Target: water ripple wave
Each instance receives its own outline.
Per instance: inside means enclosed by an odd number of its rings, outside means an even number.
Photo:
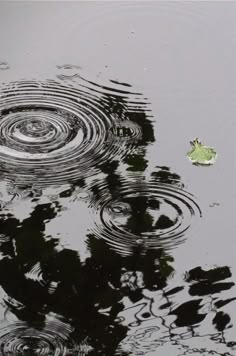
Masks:
[[[104,163],[116,156],[121,158],[132,150],[133,144],[141,135],[141,130],[133,123],[109,112],[109,104],[95,91],[90,88],[89,93],[82,90],[83,85],[75,87],[63,84],[50,80],[43,82],[25,80],[2,86],[0,93],[0,160],[2,175],[6,178],[13,180],[17,179],[17,184],[37,182],[39,184],[61,184],[98,173],[100,164]],[[128,140],[124,139],[126,135],[122,135],[122,130],[130,133]]]
[[[52,356],[59,356],[70,355],[69,350],[73,349],[74,346],[72,340],[70,340],[69,335],[71,331],[66,324],[61,322],[49,321],[44,325],[35,327],[27,325],[27,323],[21,322],[17,322],[11,325],[0,328],[0,356],[8,356],[12,355],[17,356],[29,355]]]
[[[96,212],[94,233],[99,238],[105,239],[114,249],[125,255],[129,254],[135,247],[139,246],[145,249],[154,249],[163,248],[168,250],[185,241],[187,233],[191,226],[193,221],[201,216],[201,211],[193,196],[182,188],[170,184],[158,183],[154,178],[146,182],[143,178],[136,181],[124,179],[120,187],[113,193],[108,192],[105,185],[99,184],[99,198],[91,202]]]

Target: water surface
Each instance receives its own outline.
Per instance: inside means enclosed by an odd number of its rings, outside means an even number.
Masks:
[[[235,165],[234,160],[235,132],[235,3],[228,2],[2,2],[0,6],[1,53],[0,58],[0,346],[0,356],[34,355],[57,356],[100,355],[104,356],[153,355],[181,356],[186,355],[236,355],[235,325]],[[217,150],[218,158],[214,166],[207,167],[193,166],[186,157],[190,141],[196,137]]]

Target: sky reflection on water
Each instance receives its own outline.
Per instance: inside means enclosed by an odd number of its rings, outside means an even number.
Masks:
[[[183,2],[69,3],[3,3],[1,4],[0,31],[8,35],[1,39],[2,54],[0,60],[0,208],[0,355],[58,355],[165,355],[171,356],[196,355],[234,355],[236,350],[235,329],[235,240],[234,197],[235,165],[231,160],[234,141],[235,91],[233,41],[236,4]],[[196,136],[217,149],[219,158],[214,166],[203,168],[191,166],[186,156],[190,142]],[[22,40],[16,41],[20,33]]]

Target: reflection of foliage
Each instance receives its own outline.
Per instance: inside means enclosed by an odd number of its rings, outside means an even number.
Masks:
[[[29,218],[25,219],[20,225],[17,229],[17,233],[15,241],[17,252],[17,258],[23,266],[26,262],[28,267],[36,263],[39,259],[43,258],[47,258],[51,253],[56,245],[56,241],[52,239],[48,241],[45,241],[44,231],[45,229],[45,220],[49,220],[53,219],[56,215],[56,209],[50,204],[44,204],[42,205],[37,205]]]
[[[177,217],[169,218],[171,217],[165,215],[165,210],[161,209],[161,205],[159,200],[150,194],[150,196],[141,193],[147,191],[149,186],[149,182],[147,182],[143,179],[139,179],[138,186],[134,191],[134,195],[122,196],[122,202],[128,204],[130,208],[129,218],[127,216],[126,227],[127,231],[140,236],[142,233],[155,232],[158,230],[168,229],[174,225]],[[119,164],[116,160],[110,166],[101,166],[101,171],[108,175],[105,177],[107,192],[108,190],[113,200],[120,200],[120,192],[123,186],[124,182],[120,173],[117,173],[117,169]],[[171,184],[175,187],[183,187],[180,178],[177,174],[173,173],[166,167],[156,167],[159,169],[152,173],[153,178],[158,180],[159,183]],[[96,199],[102,199],[104,192],[100,188],[99,182],[91,187],[91,189]],[[174,206],[178,214],[178,206]],[[158,231],[157,236],[158,238]]]
[[[131,215],[127,222],[127,226],[128,230],[138,235],[144,232],[154,231],[153,230],[153,217],[147,212],[148,206],[148,197],[139,196],[134,199],[135,198],[126,198],[124,202],[128,202],[131,207]]]
[[[125,161],[129,166],[127,170],[130,171],[141,171],[139,172],[145,171],[148,165],[148,161],[140,154],[130,154],[125,160]]]
[[[155,140],[154,136],[153,127],[151,121],[146,117],[146,113],[144,111],[142,112],[129,112],[127,113],[127,117],[133,122],[137,124],[141,127],[142,133],[142,137],[139,141],[139,148],[138,153],[134,152],[130,154],[124,159],[125,163],[129,166],[127,170],[130,171],[137,171],[144,172],[148,165],[148,161],[145,158],[146,154],[146,150],[145,147],[149,144],[154,142]],[[142,150],[140,149],[142,146]]]
[[[2,243],[0,248],[3,253],[12,257],[15,257],[19,264],[25,268],[28,268],[41,258],[46,257],[51,254],[56,244],[56,240],[52,239],[46,242],[44,234],[45,226],[45,221],[52,219],[56,216],[57,207],[50,204],[44,204],[36,206],[30,217],[21,222],[12,216],[7,215],[5,218],[3,215],[0,221],[1,228],[1,232],[10,238]],[[14,247],[12,244],[14,238]]]
[[[156,350],[160,346],[160,353],[165,353],[164,348],[165,344],[178,346],[179,355],[205,353],[203,354],[227,355],[231,356],[234,355],[228,351],[236,345],[234,341],[226,341],[225,331],[232,326],[230,316],[223,311],[218,311],[219,304],[220,300],[216,301],[216,298],[211,298],[213,303],[209,303],[209,298],[193,299],[189,296],[191,299],[183,302],[182,293],[189,290],[189,286],[180,286],[170,289],[167,284],[162,290],[162,297],[160,300],[166,299],[166,303],[162,305],[158,301],[161,295],[156,294],[156,297],[143,290],[142,295],[137,301],[133,301],[132,305],[123,300],[124,308],[121,314],[124,323],[133,320],[137,320],[129,323],[130,330],[127,337],[119,344],[119,355],[128,355],[132,349],[132,354],[136,354],[147,349],[151,352]],[[200,266],[188,272],[189,279],[200,274],[206,280],[209,275],[208,283],[213,284],[217,281],[229,277],[229,271],[228,267],[221,267],[206,271],[202,271]],[[211,315],[212,326],[208,323],[208,334],[204,334],[204,327],[202,331],[200,326],[205,320],[208,315],[208,321]],[[205,341],[207,346],[200,349],[193,348],[194,340],[202,345]],[[217,345],[221,344],[222,352],[217,352],[218,348]],[[175,316],[174,323],[171,316]],[[145,337],[148,332],[149,336]],[[143,337],[139,336],[143,333]],[[223,292],[224,288],[220,290]],[[125,317],[127,314],[127,321]]]
[[[233,286],[233,282],[221,282],[231,277],[230,269],[226,266],[212,269],[206,271],[197,266],[186,274],[187,285],[180,285],[170,288],[169,283],[170,277],[174,271],[172,266],[173,258],[160,249],[147,251],[143,254],[138,249],[134,249],[133,254],[123,257],[117,254],[103,241],[90,234],[87,241],[91,255],[82,264],[77,252],[67,249],[57,252],[53,243],[48,247],[44,235],[44,223],[45,219],[54,217],[56,212],[51,204],[35,207],[30,217],[20,224],[15,218],[9,216],[10,226],[2,219],[1,224],[4,231],[9,237],[2,243],[1,248],[5,255],[0,262],[0,284],[9,297],[5,305],[21,320],[26,320],[30,325],[35,321],[43,323],[44,315],[51,312],[61,315],[70,320],[73,327],[73,336],[78,343],[87,338],[91,349],[96,350],[96,355],[106,355],[115,354],[119,342],[122,352],[122,343],[127,342],[126,337],[128,329],[132,336],[132,327],[136,332],[135,336],[143,334],[145,340],[152,342],[152,335],[155,335],[155,347],[162,347],[165,343],[174,341],[181,347],[190,338],[200,337],[200,324],[205,320],[207,316],[212,315],[212,327],[216,328],[212,333],[212,338],[218,338],[222,344],[226,345],[224,332],[231,326],[231,320],[229,314],[219,309],[236,299],[219,299],[220,293]],[[33,224],[37,225],[38,233],[35,245],[39,247],[39,254],[29,255],[30,245],[25,246],[19,243],[25,231],[25,239],[30,237],[33,230]],[[26,274],[34,263],[39,262],[44,283],[29,279]],[[155,321],[151,328],[145,330],[145,323]],[[211,304],[206,300],[204,296],[212,298]],[[138,341],[144,350],[141,336]],[[199,299],[192,299],[192,295],[199,295]],[[138,344],[136,342],[133,351],[134,355]],[[201,292],[193,294],[193,288]],[[46,256],[41,254],[46,247]],[[204,287],[207,283],[207,294]],[[185,299],[188,291],[189,299]],[[55,287],[50,289],[53,282]],[[181,297],[184,292],[185,300]],[[234,344],[227,341],[229,346]],[[15,239],[14,249],[12,243]],[[14,307],[13,300],[17,302]],[[128,319],[126,324],[126,314]]]
[[[141,103],[144,105],[139,105],[139,107],[131,109],[130,104],[128,100],[125,96],[117,95],[106,95],[104,94],[101,99],[101,101],[103,108],[109,115],[113,115],[114,118],[117,118],[117,121],[120,122],[120,120],[128,120],[136,124],[141,128],[142,136],[139,140],[138,143],[139,148],[138,152],[133,152],[129,154],[124,158],[124,162],[129,166],[127,170],[130,171],[145,171],[149,162],[145,159],[146,151],[145,147],[149,144],[155,141],[153,126],[151,120],[147,117],[146,110],[146,103]]]
[[[227,326],[227,324],[229,324],[231,319],[228,314],[226,314],[220,311],[221,312],[217,312],[213,320],[213,325],[214,323],[218,331],[222,331],[221,332],[225,330]]]
[[[181,181],[181,177],[177,174],[170,171],[169,167],[161,166],[163,167],[156,167],[156,169],[155,171],[151,173],[151,178],[152,176],[153,180],[159,183],[172,184],[173,184],[182,188],[183,188],[184,185],[183,184]]]
[[[140,146],[146,146],[151,143],[155,142],[154,132],[153,130],[153,126],[150,119],[147,116],[145,111],[143,110],[144,111],[132,112],[127,112],[127,115],[126,115],[128,119],[137,124],[142,128],[142,137],[139,143]]]
[[[157,348],[169,343],[180,348],[182,356],[188,351],[194,355],[195,350],[183,344],[190,338],[201,337],[201,323],[212,316],[213,332],[209,331],[208,339],[212,338],[219,343],[226,344],[224,333],[231,325],[230,316],[224,311],[219,309],[233,302],[236,298],[223,299],[223,293],[233,287],[234,283],[224,280],[232,277],[229,267],[219,267],[205,271],[199,266],[187,272],[186,281],[173,287],[172,283],[174,276],[173,257],[166,252],[164,244],[157,249],[145,249],[138,245],[130,248],[130,254],[123,257],[110,248],[106,242],[91,233],[84,237],[90,254],[83,262],[78,251],[67,249],[57,250],[58,239],[45,237],[45,223],[55,218],[62,207],[57,201],[52,204],[38,204],[29,217],[21,222],[11,215],[1,216],[0,223],[1,234],[5,237],[0,245],[2,257],[0,261],[0,284],[9,297],[4,300],[7,307],[18,319],[27,321],[30,327],[35,321],[43,325],[45,316],[50,313],[58,314],[62,318],[66,318],[73,327],[73,336],[79,343],[86,339],[91,346],[89,354],[102,356],[115,355],[118,344],[124,340],[131,348],[131,353],[120,348],[119,355],[144,354],[145,350],[156,352]],[[160,208],[161,204],[156,198],[141,192],[147,192],[148,184],[143,176],[139,182],[137,194],[123,199],[129,206],[129,214],[126,224],[127,230],[138,235],[170,227],[175,223],[169,217],[164,215]],[[129,120],[141,127],[142,136],[139,142],[139,149],[126,157],[124,161],[128,166],[127,171],[143,172],[147,169],[146,150],[147,145],[155,141],[152,124],[144,110],[131,111],[127,100],[117,95],[104,95],[101,106],[118,120]],[[118,201],[123,182],[119,167],[120,162],[114,159],[111,163],[99,165],[104,178],[102,183],[106,188],[106,194]],[[100,200],[105,192],[100,189],[100,182],[98,177],[92,187],[82,178],[58,194],[58,202],[76,194],[76,187],[89,188],[95,200]],[[180,176],[170,171],[169,167],[158,167],[151,175],[152,182],[160,184],[168,184],[183,187]],[[155,222],[150,210],[155,213],[161,212]],[[33,278],[29,277],[34,267],[38,266]],[[75,236],[76,240],[80,232],[76,230]],[[213,349],[212,354],[217,354]]]
[[[195,325],[195,324],[199,323],[205,319],[206,314],[200,314],[199,311],[201,307],[200,304],[201,300],[200,299],[198,300],[189,301],[184,303],[183,303],[178,307],[172,311],[171,310],[171,314],[175,314],[176,316],[175,324],[180,327],[183,326]]]
[[[112,197],[116,196],[117,195],[117,191],[119,188],[121,183],[120,181],[120,177],[117,173],[116,175],[116,171],[119,165],[119,162],[117,161],[113,161],[111,164],[107,165],[101,165],[101,171],[106,174],[106,178],[105,179],[107,186],[108,189],[112,195]],[[95,194],[98,196],[99,196],[100,190],[98,187],[96,190],[96,186],[95,186],[91,188],[94,194]]]
[[[188,277],[188,281],[192,282],[192,285],[190,287],[189,293],[194,296],[195,295],[201,296],[210,294],[211,295],[219,292],[225,290],[229,289],[234,286],[234,282],[215,283],[221,280],[231,277],[231,273],[229,267],[224,267],[213,269],[209,271],[204,271],[199,267],[190,271]]]
[[[232,276],[231,272],[229,268],[230,267],[224,266],[226,267],[218,267],[214,269],[212,269],[208,271],[204,271],[201,267],[197,267],[188,272],[187,279],[188,282],[203,281],[207,281],[213,283],[217,281],[223,280]]]
[[[208,338],[213,338],[226,346],[225,332],[231,325],[230,315],[223,310],[224,306],[234,301],[236,298],[221,299],[224,291],[232,288],[234,283],[225,280],[232,276],[228,266],[205,270],[198,266],[186,273],[186,284],[169,287],[174,277],[173,258],[162,248],[150,250],[143,250],[142,246],[134,246],[128,256],[122,257],[109,247],[104,240],[100,240],[91,233],[87,235],[87,245],[91,255],[82,263],[78,252],[67,249],[56,251],[57,240],[45,238],[45,222],[54,219],[61,207],[58,202],[52,204],[38,204],[28,218],[20,222],[12,216],[1,216],[0,225],[6,238],[0,247],[3,257],[0,263],[0,284],[9,297],[5,302],[10,311],[16,315],[18,319],[27,321],[30,325],[34,321],[43,323],[46,314],[52,312],[70,320],[73,330],[73,337],[80,343],[87,337],[92,355],[95,349],[97,355],[106,355],[115,354],[118,345],[126,342],[127,334],[138,338],[141,350],[145,350],[141,335],[157,348],[173,342],[181,348],[188,339],[199,337],[201,324],[212,314],[211,326],[214,330],[209,333]],[[138,235],[158,228],[163,229],[173,223],[166,215],[160,215],[155,225],[150,210],[155,213],[160,211],[160,202],[152,196],[137,194],[133,200],[132,196],[123,199],[129,206],[130,215],[127,220],[128,229]],[[112,165],[102,165],[101,170],[105,176],[106,188],[112,198],[117,200],[123,183],[122,176],[118,172],[119,162],[113,161]],[[152,175],[152,179],[160,184],[170,184],[181,186],[180,176],[171,172],[168,167],[159,167]],[[28,278],[27,273],[38,263],[42,281]],[[75,194],[74,186],[60,192],[58,196],[59,201]],[[99,183],[92,185],[91,190],[95,198],[102,199],[102,193]],[[145,178],[137,182],[141,192],[147,190]],[[77,185],[83,188],[86,184],[82,179]],[[145,329],[145,323],[153,322],[153,326]],[[15,307],[13,301],[17,301],[21,307]],[[136,352],[136,341],[132,353]],[[121,348],[121,355],[127,354]],[[155,334],[155,343],[151,340]],[[228,347],[233,341],[228,342]],[[191,348],[185,349],[191,352]],[[7,274],[3,273],[7,269]]]
[[[40,260],[48,259],[52,254],[56,245],[56,240],[52,239],[47,242],[44,235],[45,225],[45,220],[54,218],[56,215],[55,207],[50,204],[44,204],[42,205],[37,205],[29,218],[26,219],[21,222],[12,216],[5,220],[1,219],[2,230],[8,238],[1,243],[0,250],[5,256],[0,262],[0,283],[9,296],[16,299],[24,305],[28,305],[30,309],[36,310],[40,310],[46,298],[47,292],[41,285],[27,278],[25,274]],[[7,270],[7,274],[3,272]]]

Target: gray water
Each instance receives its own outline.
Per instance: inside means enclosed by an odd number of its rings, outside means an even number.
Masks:
[[[0,355],[74,355],[166,355],[170,356],[195,355],[236,355],[235,323],[235,275],[236,271],[235,254],[235,139],[236,89],[235,64],[236,6],[234,2],[170,2],[166,1],[146,2],[46,2],[2,1],[0,5],[0,141],[0,321]],[[190,143],[197,136],[203,143],[216,149],[218,157],[214,165],[206,167],[192,165],[186,156]]]

